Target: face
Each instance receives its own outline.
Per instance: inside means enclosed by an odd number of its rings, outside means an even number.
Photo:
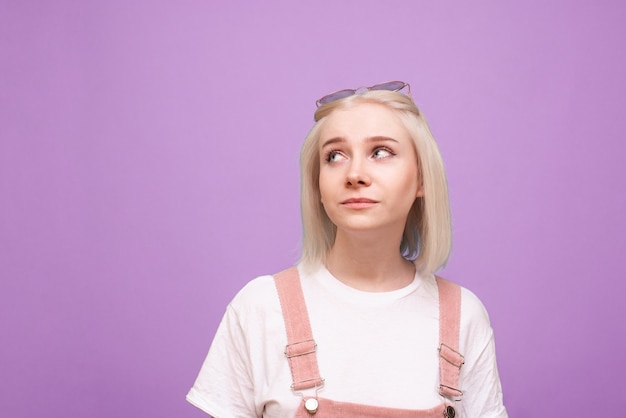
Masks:
[[[410,208],[417,197],[423,196],[415,148],[409,134],[397,116],[385,106],[371,103],[362,103],[348,109],[337,110],[330,114],[321,129],[319,141],[320,165],[319,185],[322,203],[329,218],[337,226],[338,234],[372,231],[402,235]]]

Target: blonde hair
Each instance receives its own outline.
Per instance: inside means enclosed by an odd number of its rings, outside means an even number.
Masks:
[[[315,123],[305,139],[300,153],[301,181],[301,212],[303,228],[301,263],[305,269],[311,270],[325,263],[328,250],[333,246],[336,232],[336,227],[328,217],[321,202],[319,187],[320,159],[318,144],[321,130],[326,117],[338,109],[346,109],[360,103],[372,103],[384,105],[395,113],[409,133],[413,141],[417,155],[419,171],[424,191],[424,197],[417,198],[409,212],[399,250],[404,258],[413,261],[421,275],[429,275],[445,265],[451,250],[451,219],[446,177],[443,163],[439,150],[425,118],[410,98],[400,93],[385,91],[369,91],[359,95],[354,95],[325,104],[318,108],[314,116]]]

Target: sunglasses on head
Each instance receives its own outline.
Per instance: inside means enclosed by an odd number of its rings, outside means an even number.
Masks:
[[[368,91],[375,91],[380,90],[398,92],[407,87],[408,97],[412,98],[409,84],[401,81],[391,81],[378,84],[368,87],[361,87],[357,89],[345,89],[334,92],[324,96],[316,101],[317,108],[325,104],[341,99],[354,95],[362,94]]]

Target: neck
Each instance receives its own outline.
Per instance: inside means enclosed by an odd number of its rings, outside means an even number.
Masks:
[[[344,235],[339,230],[334,243],[327,256],[326,266],[333,276],[348,286],[364,291],[379,292],[396,290],[406,286],[412,282],[415,272],[415,268],[413,263],[404,259],[399,252],[400,243],[399,239],[385,240],[378,236],[374,237],[359,237]]]

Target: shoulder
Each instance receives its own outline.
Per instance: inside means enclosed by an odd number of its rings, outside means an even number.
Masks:
[[[489,324],[489,318],[488,313],[484,305],[477,295],[468,289],[461,286],[461,306],[463,322],[468,323],[484,323]]]
[[[461,297],[461,303],[462,315],[468,319],[488,319],[487,312],[483,304],[476,294],[455,282],[439,276],[436,276],[437,280],[425,280],[431,286],[438,287],[440,291],[446,290],[450,292],[460,291]]]
[[[468,357],[472,357],[472,351],[482,351],[485,347],[493,342],[493,330],[491,326],[488,313],[483,303],[476,294],[466,288],[461,287],[461,312],[460,335],[460,341],[461,347]]]
[[[231,303],[237,303],[244,300],[255,299],[254,296],[258,294],[259,295],[266,295],[271,292],[275,289],[273,275],[263,275],[255,278],[246,283],[242,289],[236,295]]]
[[[483,303],[477,295],[468,289],[450,281],[447,281],[460,289],[461,303],[460,333],[461,341],[461,346],[468,344],[484,344],[491,338],[493,333],[488,313]]]
[[[463,323],[484,322],[489,323],[489,318],[484,305],[477,295],[470,290],[448,279],[437,276],[440,291],[442,285],[451,288],[456,288],[460,291],[461,301],[461,314]]]
[[[280,303],[272,275],[263,275],[255,278],[248,282],[236,295],[228,305],[221,326],[223,332],[215,337],[214,342],[221,339],[232,345],[233,341],[240,346],[239,353],[245,353],[251,359],[265,352],[268,344],[278,343],[284,345],[285,329]]]
[[[255,278],[248,282],[235,296],[228,305],[228,309],[236,312],[242,314],[249,312],[254,312],[265,309],[273,301],[279,302],[273,276],[271,275],[263,275]]]
[[[290,268],[274,274],[258,276],[247,283],[236,295],[229,304],[227,310],[227,314],[236,316],[239,321],[252,321],[261,324],[264,319],[269,319],[282,318],[282,311],[275,278],[286,272],[292,275],[296,272],[296,268]],[[288,274],[286,278],[290,278]]]

